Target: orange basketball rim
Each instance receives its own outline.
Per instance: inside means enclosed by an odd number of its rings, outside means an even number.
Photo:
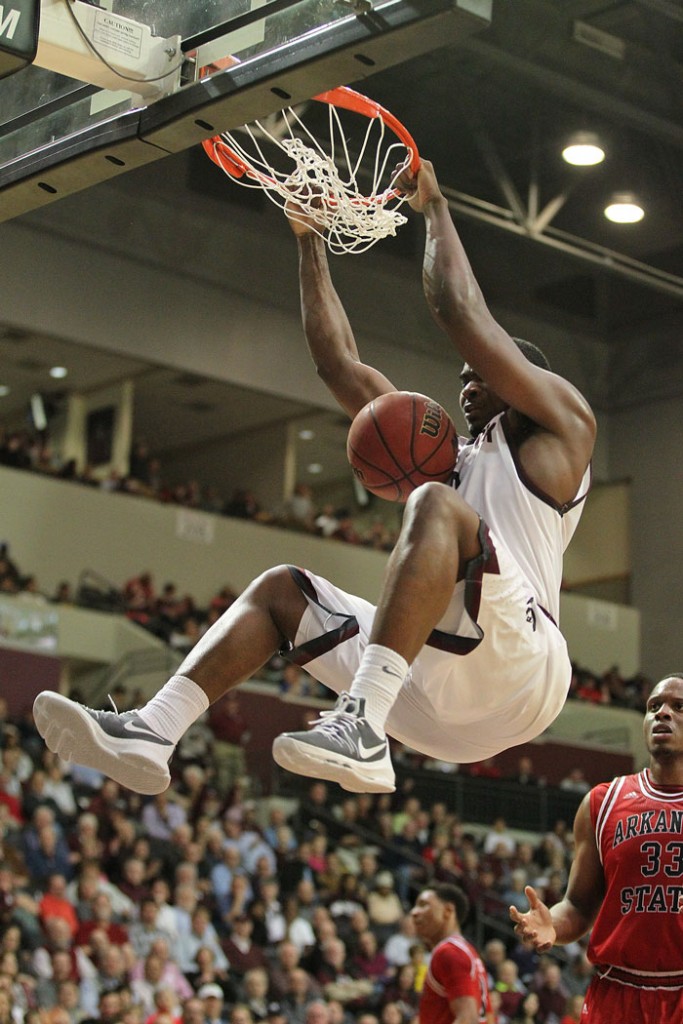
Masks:
[[[320,141],[306,126],[301,115],[290,107],[282,110],[277,132],[259,120],[234,132],[224,132],[203,142],[203,148],[212,161],[239,184],[264,189],[271,200],[282,207],[291,219],[303,219],[322,235],[333,252],[361,252],[383,237],[393,235],[406,218],[396,211],[408,196],[397,186],[397,180],[408,167],[415,174],[420,166],[419,152],[413,137],[398,118],[376,101],[348,87],[341,86],[318,95],[312,99],[329,107],[329,140]],[[358,149],[352,154],[348,142],[348,129],[342,122],[340,111],[347,111],[367,119],[367,126]],[[273,153],[281,160],[285,157],[283,168],[278,170]],[[266,145],[271,145],[270,154],[266,156]]]

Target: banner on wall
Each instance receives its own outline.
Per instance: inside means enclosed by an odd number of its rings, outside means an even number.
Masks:
[[[206,514],[186,509],[179,509],[176,518],[176,536],[180,539],[201,544],[210,545],[214,543],[215,531],[215,525],[212,517]]]

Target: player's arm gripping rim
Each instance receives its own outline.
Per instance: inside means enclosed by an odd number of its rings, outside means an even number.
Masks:
[[[380,394],[396,390],[393,384],[379,371],[361,361],[349,320],[331,278],[324,240],[307,226],[305,217],[297,211],[298,221],[290,220],[290,226],[297,239],[299,251],[299,275],[302,318],[307,344],[318,375],[351,418],[365,405]]]
[[[594,416],[586,400],[571,383],[558,375],[534,365],[523,355],[508,333],[496,322],[486,304],[452,220],[447,201],[440,190],[431,163],[423,161],[416,177],[406,170],[397,184],[410,194],[410,206],[425,216],[427,235],[423,267],[423,285],[428,304],[434,318],[450,339],[464,360],[509,407],[512,421],[520,414],[536,426],[530,442],[525,440],[522,461],[533,482],[561,504],[573,500],[591,456],[596,430]]]

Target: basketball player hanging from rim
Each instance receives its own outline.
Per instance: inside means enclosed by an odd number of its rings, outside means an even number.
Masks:
[[[422,281],[429,308],[457,351],[453,377],[460,376],[460,404],[472,439],[459,452],[453,484],[427,483],[413,492],[406,503],[402,530],[389,560],[377,608],[303,569],[279,565],[258,577],[187,656],[178,671],[141,710],[121,714],[91,711],[48,691],[35,698],[35,720],[49,747],[63,756],[94,765],[124,785],[145,794],[166,789],[170,779],[168,763],[180,736],[210,703],[253,674],[279,649],[341,696],[309,731],[279,735],[272,748],[276,762],[295,773],[335,781],[351,792],[392,792],[396,785],[386,734],[429,756],[456,763],[479,761],[539,735],[561,712],[569,686],[570,663],[558,620],[563,553],[576,527],[587,491],[596,426],[589,404],[570,382],[551,372],[541,351],[508,335],[487,309],[430,164],[424,161],[416,174],[406,170],[399,182],[427,227]],[[324,242],[305,219],[291,223],[299,249],[301,302],[305,335],[317,371],[350,418],[374,397],[396,388],[380,371],[361,362],[347,316],[331,281]]]

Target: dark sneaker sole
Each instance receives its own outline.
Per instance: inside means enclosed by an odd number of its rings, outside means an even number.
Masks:
[[[98,770],[126,788],[143,795],[155,795],[166,790],[170,783],[170,772],[167,766],[139,751],[144,740],[110,738],[80,705],[56,693],[46,692],[38,695],[33,706],[35,723],[48,748],[65,760]]]
[[[272,752],[275,762],[281,767],[293,773],[337,783],[345,790],[352,793],[393,793],[395,789],[395,780],[393,770],[387,770],[386,765],[374,766],[344,760],[317,747],[313,748],[308,744],[297,741],[286,735],[276,737],[273,743]]]

